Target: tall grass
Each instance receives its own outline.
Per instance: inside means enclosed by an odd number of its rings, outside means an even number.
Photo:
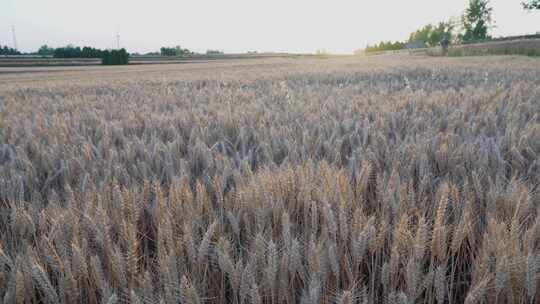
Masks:
[[[0,134],[0,296],[4,303],[535,303],[539,301],[540,239],[539,195],[540,171],[540,68],[523,58],[476,62],[424,59],[401,65],[382,64],[375,67],[354,61],[332,66],[330,61],[297,62],[291,71],[256,68],[254,78],[241,78],[185,80],[177,75],[166,79],[151,75],[135,80],[116,79],[98,84],[78,82],[27,84],[21,80],[2,92]],[[317,71],[310,64],[322,65]]]

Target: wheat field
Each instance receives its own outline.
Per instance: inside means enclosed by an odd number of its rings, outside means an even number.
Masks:
[[[0,70],[0,300],[4,303],[235,303],[540,303],[540,192],[540,61],[527,57],[437,58],[387,56],[378,58],[260,59],[177,65]]]

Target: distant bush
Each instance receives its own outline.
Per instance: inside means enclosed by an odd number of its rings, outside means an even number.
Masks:
[[[81,57],[84,58],[102,58],[104,51],[102,51],[102,50],[90,47],[83,47],[83,48],[81,51]]]
[[[410,34],[410,36],[408,41],[410,44],[415,43],[419,43],[423,44],[428,47],[433,47],[438,46],[441,42],[445,40],[449,41],[453,39],[455,24],[449,21],[447,22],[439,22],[437,25],[429,24]]]
[[[162,47],[160,50],[160,54],[163,56],[176,56],[176,49],[174,48]]]
[[[106,50],[102,52],[102,64],[105,65],[125,65],[129,63],[129,55],[126,50],[123,48],[119,50]]]
[[[164,56],[182,56],[194,54],[190,50],[185,48],[181,48],[180,46],[175,46],[177,47],[161,47],[160,52],[161,55]]]
[[[402,49],[413,48],[434,47],[440,44],[444,41],[448,41],[453,40],[455,24],[450,21],[445,22],[440,22],[437,24],[429,24],[410,34],[409,39],[405,42],[395,41],[397,42],[381,42],[372,46],[368,45],[363,52],[367,53],[402,50]],[[361,51],[357,51],[357,53],[361,53]]]
[[[214,50],[210,49],[206,51],[206,55],[223,55],[224,53],[225,52],[218,50]]]
[[[68,45],[68,46],[56,48],[54,51],[53,56],[55,58],[81,58],[81,55],[82,51],[80,47],[76,47],[72,45]]]
[[[43,56],[49,56],[54,55],[54,53],[55,49],[53,47],[49,47],[49,46],[45,44],[46,45],[41,46],[37,52],[38,55]]]
[[[67,45],[69,46],[53,49],[53,58],[98,58],[102,60],[102,64],[107,65],[121,65],[128,64],[129,60],[129,55],[125,49],[115,50],[103,50],[87,46],[82,48],[71,45]],[[38,52],[41,56],[42,54],[50,50],[46,45],[42,46]]]
[[[76,47],[72,45],[67,46],[54,49],[52,53],[54,58],[102,58],[103,52],[102,50],[95,48],[86,46],[81,49],[80,47]],[[42,46],[38,52],[40,55],[44,55],[42,53],[50,52],[51,49],[46,46]]]
[[[373,45],[375,46],[369,46],[369,45],[365,48],[365,52],[372,52],[389,51],[400,50],[406,48],[406,44],[402,42],[396,41],[397,42],[393,42],[387,41],[389,42],[381,42],[378,44]]]
[[[11,48],[7,46],[3,46],[3,48],[0,44],[0,55],[21,55],[21,54],[18,50]]]

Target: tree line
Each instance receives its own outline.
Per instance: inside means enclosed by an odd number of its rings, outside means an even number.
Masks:
[[[176,46],[174,47],[161,47],[160,50],[160,55],[163,56],[182,56],[191,55],[195,53],[186,48],[182,48],[181,46]]]
[[[73,46],[71,45],[67,45],[69,46],[56,48],[52,53],[54,58],[102,58],[104,54],[105,50],[95,48],[86,46],[82,48]]]
[[[390,51],[395,50],[400,50],[405,48],[405,43],[397,41],[395,42],[390,42],[392,41],[384,42],[384,41],[379,43],[372,46],[368,45],[365,49],[366,52]]]
[[[190,49],[179,47],[181,46],[177,46],[173,47],[161,47],[159,53],[155,52],[153,53],[149,53],[146,55],[152,55],[171,56],[187,56],[196,54],[195,52],[188,50]],[[224,54],[224,52],[219,50],[216,50],[210,49],[206,51],[206,55],[220,55]]]
[[[100,58],[104,63],[115,62],[126,62],[130,56],[125,49],[117,50],[104,50],[88,46],[81,47],[70,44],[66,46],[54,48],[46,44],[40,47],[36,52],[25,53],[25,55],[37,55],[45,57],[62,58]],[[150,52],[143,55],[162,56],[189,56],[197,53],[178,45],[173,47],[161,47],[158,52]],[[0,45],[0,55],[21,55],[24,54],[15,49]],[[221,50],[209,50],[205,52],[208,55],[219,55],[224,54]],[[136,53],[133,55],[141,55]]]
[[[54,58],[97,58],[102,60],[102,64],[107,65],[121,65],[128,64],[130,55],[125,49],[113,50],[102,50],[97,48],[86,46],[82,47],[71,45],[55,48],[43,44],[35,54],[42,56],[51,56]]]
[[[429,24],[410,34],[409,38],[404,42],[381,42],[372,46],[368,45],[363,51],[368,52],[389,51],[409,48],[434,47],[439,45],[458,44],[463,44],[491,40],[492,38],[489,34],[489,30],[493,25],[492,14],[493,9],[490,5],[490,0],[469,0],[469,4],[459,20],[442,21],[437,24]],[[530,10],[540,9],[540,0],[529,0],[522,3],[523,9]]]
[[[21,52],[13,48],[6,46],[1,46],[0,44],[0,55],[21,55]]]

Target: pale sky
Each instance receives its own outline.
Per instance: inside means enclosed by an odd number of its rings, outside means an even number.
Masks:
[[[195,51],[203,52],[207,49],[219,49],[228,52],[263,51],[314,52],[319,48],[334,53],[351,53],[355,50],[382,40],[406,40],[410,32],[428,23],[432,23],[461,15],[469,0],[395,0],[391,1],[373,0],[149,0],[0,0],[0,45],[12,45],[11,25],[15,26],[19,49],[23,51],[33,51],[45,44],[57,47],[69,44],[94,46],[100,48],[109,48],[116,45],[115,34],[119,32],[122,46],[133,52],[145,52],[158,50],[162,46],[180,45]],[[494,36],[533,33],[540,31],[540,11],[526,12],[520,6],[520,0],[492,0],[493,16],[497,27],[491,31]]]

